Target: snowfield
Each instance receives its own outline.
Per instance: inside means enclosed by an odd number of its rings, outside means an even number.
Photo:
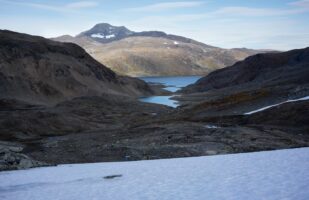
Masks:
[[[64,165],[18,171],[0,172],[0,200],[6,200],[121,200],[149,200],[210,200],[216,199],[233,200],[264,200],[309,200],[309,148],[302,148],[298,149],[283,150],[264,152],[201,157],[144,161]]]

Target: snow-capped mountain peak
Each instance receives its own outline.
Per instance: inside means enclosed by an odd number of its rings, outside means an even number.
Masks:
[[[107,23],[101,23],[94,26],[94,27],[87,31],[83,32],[76,37],[84,37],[84,36],[93,38],[93,39],[103,43],[112,42],[110,41],[118,40],[122,39],[131,35],[135,33],[123,26],[113,26]]]

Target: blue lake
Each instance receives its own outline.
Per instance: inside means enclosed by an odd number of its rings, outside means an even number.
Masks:
[[[183,87],[195,83],[199,78],[200,80],[201,76],[173,76],[169,77],[141,77],[139,78],[151,84],[161,84],[165,86],[164,89],[169,90],[167,91],[175,92]],[[140,98],[140,101],[144,102],[160,104],[166,105],[172,107],[176,107],[178,106],[178,102],[174,100],[169,99],[175,95],[171,95],[169,96],[153,96],[144,98]]]

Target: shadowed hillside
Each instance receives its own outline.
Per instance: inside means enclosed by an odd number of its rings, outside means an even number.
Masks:
[[[16,98],[24,101],[46,103],[53,103],[72,98],[81,96],[85,96],[109,94],[131,96],[142,96],[154,93],[154,91],[144,82],[138,79],[126,77],[118,76],[111,70],[95,60],[90,56],[80,47],[74,44],[57,42],[38,37],[6,31],[0,31],[0,98]]]

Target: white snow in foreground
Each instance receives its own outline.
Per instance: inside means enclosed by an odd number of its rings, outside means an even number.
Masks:
[[[180,44],[178,42],[174,41],[174,44],[176,45]]]
[[[309,100],[309,96],[305,96],[307,97],[298,98],[300,99],[289,100],[276,104],[270,105],[256,110],[245,113],[245,115],[249,115],[259,112],[263,111],[270,108],[284,104],[289,102],[293,102],[300,101]]]
[[[120,200],[124,199],[133,200],[203,200],[207,199],[242,200],[284,200],[309,200],[309,148],[294,149],[254,153],[234,154],[217,156],[199,157],[145,161],[65,165],[54,167],[40,168],[20,171],[0,172],[0,200],[95,200]],[[103,177],[111,175],[123,175],[112,179],[104,179]]]

